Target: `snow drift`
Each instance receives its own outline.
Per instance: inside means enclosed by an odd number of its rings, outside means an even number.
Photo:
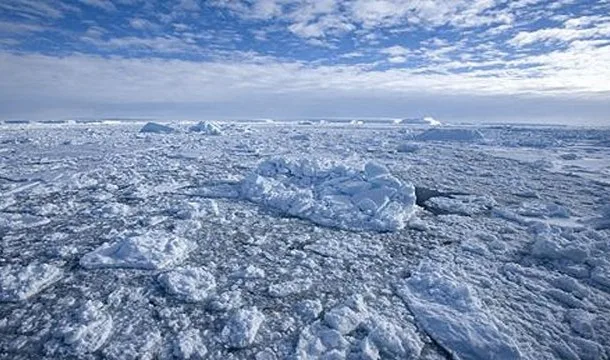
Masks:
[[[391,175],[384,166],[369,161],[362,170],[339,165],[325,164],[307,160],[293,161],[282,158],[275,158],[260,163],[257,169],[243,180],[241,190],[242,196],[249,200],[282,213],[309,220],[320,225],[355,231],[395,231],[403,228],[415,210],[415,191],[412,183],[404,182]]]
[[[415,137],[416,140],[425,141],[472,141],[483,140],[484,138],[482,134],[479,130],[475,129],[447,128],[434,128],[425,131]]]

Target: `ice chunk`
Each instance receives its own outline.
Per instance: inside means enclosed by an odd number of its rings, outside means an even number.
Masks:
[[[77,317],[78,323],[67,326],[63,329],[64,339],[64,343],[69,344],[76,355],[82,356],[86,354],[95,352],[102,347],[112,333],[113,323],[112,317],[104,311],[104,305],[99,301],[92,301],[88,300],[82,307]]]
[[[169,271],[159,275],[158,280],[168,294],[176,296],[186,301],[198,302],[207,299],[216,288],[216,284],[214,276],[206,270],[201,268],[188,267]]]
[[[407,304],[419,324],[426,332],[432,338],[456,358],[463,359],[521,359],[521,353],[514,343],[504,332],[499,330],[488,314],[484,312],[477,300],[466,285],[457,278],[430,262],[424,264],[405,282],[405,286],[399,289],[398,293]]]
[[[207,349],[203,342],[199,330],[190,329],[176,336],[174,344],[173,355],[180,359],[206,359]]]
[[[196,245],[184,239],[176,237],[172,234],[160,231],[152,231],[145,234],[122,239],[114,243],[108,243],[104,244],[95,250],[83,256],[80,261],[80,265],[88,269],[103,268],[128,268],[151,269],[162,269],[183,260]]]
[[[26,266],[10,265],[0,268],[0,302],[13,302],[26,300],[62,278],[64,272],[59,268],[55,266],[47,264],[30,264]]]
[[[267,160],[261,163],[255,171],[243,180],[241,190],[242,196],[246,199],[289,215],[306,219],[321,225],[355,231],[394,231],[402,229],[415,211],[415,191],[412,183],[404,182],[391,175],[385,166],[371,162],[367,163],[363,171],[343,166],[334,166],[313,161],[291,161],[283,158]]]
[[[415,137],[416,140],[423,141],[460,141],[469,142],[474,141],[483,140],[484,138],[482,134],[479,130],[475,129],[457,128],[434,128],[425,131]]]
[[[335,329],[342,334],[347,334],[355,330],[358,325],[363,321],[363,316],[346,306],[335,308],[326,313],[324,317],[324,323],[331,328]]]
[[[240,309],[228,320],[221,333],[224,344],[230,348],[245,348],[250,346],[253,344],[259,329],[265,318],[263,314],[256,308],[250,308],[248,309]]]
[[[175,131],[174,129],[168,126],[152,122],[149,122],[143,126],[140,130],[140,133],[171,133]]]
[[[189,128],[189,131],[194,132],[200,132],[209,135],[221,135],[222,133],[219,127],[216,125],[210,122],[199,122]]]
[[[320,321],[316,321],[312,325],[308,326],[301,332],[295,351],[295,358],[301,360],[310,360],[326,358],[345,358],[350,343],[344,338],[340,332],[323,325]]]
[[[295,294],[301,293],[307,291],[312,285],[311,279],[298,279],[294,280],[288,281],[281,283],[269,285],[269,294],[274,297],[284,297]]]

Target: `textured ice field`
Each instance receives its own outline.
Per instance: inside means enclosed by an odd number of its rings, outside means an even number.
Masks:
[[[506,126],[433,130],[398,124],[238,123],[234,124],[182,123],[155,125],[116,123],[0,124],[0,359],[260,359],[609,359],[610,346],[610,130],[596,129]]]

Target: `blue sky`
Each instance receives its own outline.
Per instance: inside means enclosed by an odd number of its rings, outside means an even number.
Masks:
[[[0,5],[0,119],[26,118],[37,119],[80,117],[152,117],[172,119],[223,118],[370,117],[400,117],[429,115],[449,121],[511,121],[610,124],[610,0],[554,0],[184,0],[162,1],[122,0],[1,0]]]

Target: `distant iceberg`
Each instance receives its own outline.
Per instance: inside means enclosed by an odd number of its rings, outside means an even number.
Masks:
[[[434,126],[438,126],[442,125],[442,123],[434,118],[432,117],[420,117],[416,118],[406,118],[398,121],[397,123],[403,125],[419,125]]]
[[[143,126],[140,130],[140,133],[171,133],[175,131],[174,129],[168,126],[152,122],[149,122]]]

